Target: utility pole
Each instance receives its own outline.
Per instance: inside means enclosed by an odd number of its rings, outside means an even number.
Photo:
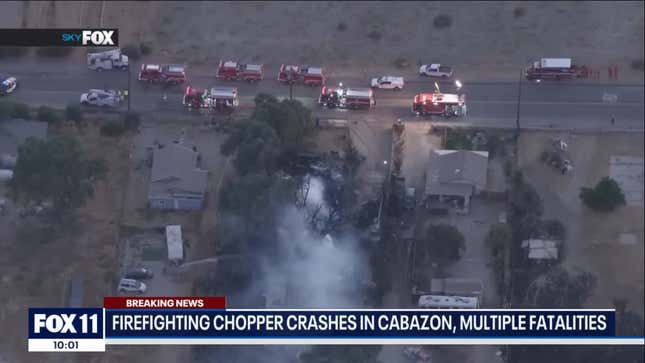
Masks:
[[[516,130],[515,137],[517,143],[517,139],[518,141],[520,130],[520,112],[521,98],[522,86],[523,70],[521,70],[520,73],[520,77],[518,83],[518,91],[517,104],[516,125]]]
[[[293,91],[294,75],[294,71],[292,67],[290,67],[289,74],[289,78],[288,76],[289,82],[289,89],[290,99],[292,102],[293,98]]]
[[[129,63],[127,68],[128,70],[128,77],[127,96],[127,107],[129,113],[131,110],[131,100],[130,102],[131,96],[131,70],[130,65]]]

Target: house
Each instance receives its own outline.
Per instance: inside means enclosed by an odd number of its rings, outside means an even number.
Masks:
[[[149,206],[154,209],[175,210],[196,210],[202,208],[207,186],[207,171],[197,168],[198,153],[192,149],[177,143],[173,143],[154,150],[152,168],[148,194]]]
[[[31,121],[19,119],[12,119],[0,122],[0,156],[3,160],[8,159],[16,159],[18,152],[18,147],[24,143],[27,139],[31,137],[43,140],[47,137],[48,124],[45,122]]]
[[[460,208],[465,211],[469,210],[470,200],[473,195],[476,195],[486,189],[488,165],[488,152],[480,151],[454,150],[443,150],[439,149],[431,151],[426,176],[425,198],[426,202],[435,200],[441,202],[456,201]]]
[[[522,248],[526,249],[528,254],[528,258],[531,260],[545,261],[546,260],[558,260],[558,242],[551,240],[534,239],[530,239],[522,242]]]

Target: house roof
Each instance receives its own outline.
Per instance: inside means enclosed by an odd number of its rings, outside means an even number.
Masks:
[[[161,194],[204,194],[207,184],[207,171],[199,169],[196,167],[198,153],[187,147],[176,143],[171,143],[160,149],[155,149],[153,157],[153,162],[150,181],[150,194],[156,195]]]
[[[521,246],[528,249],[528,259],[558,259],[558,253],[557,242],[550,240],[534,239],[530,239],[522,242]]]
[[[485,189],[487,179],[488,159],[488,152],[480,151],[454,150],[431,150],[427,174],[426,188],[427,194],[455,195],[470,196],[475,185]]]
[[[40,139],[45,139],[47,134],[48,124],[44,122],[21,120],[23,119],[10,119],[0,123],[0,154],[9,154],[17,157],[17,152],[18,146],[22,145],[26,140],[27,138],[32,137]]]

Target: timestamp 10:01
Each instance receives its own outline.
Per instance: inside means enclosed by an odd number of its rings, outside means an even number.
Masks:
[[[55,350],[75,350],[79,349],[79,342],[75,340],[56,340],[52,341]]]

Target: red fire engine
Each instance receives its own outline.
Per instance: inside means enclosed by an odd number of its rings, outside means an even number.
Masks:
[[[217,79],[230,80],[243,80],[252,83],[263,79],[263,64],[244,64],[233,61],[221,61],[220,60],[216,77]]]
[[[139,72],[138,79],[140,81],[152,83],[178,84],[183,83],[186,81],[185,67],[181,65],[170,65],[148,64],[142,64]]]
[[[319,99],[319,104],[324,107],[333,108],[356,109],[367,108],[371,108],[375,106],[375,100],[373,90],[369,88],[349,88],[340,86],[335,88],[324,86],[322,89]]]
[[[570,80],[574,78],[587,78],[589,74],[589,68],[585,66],[579,66],[572,64],[572,60],[569,58],[545,58],[535,62],[525,69],[526,77],[529,80],[540,80],[544,79],[561,80]]]
[[[229,87],[216,87],[208,89],[197,88],[188,86],[186,89],[183,100],[183,105],[190,109],[213,109],[219,111],[232,111],[239,106],[239,98],[237,89]]]
[[[325,77],[322,67],[315,67],[303,65],[299,66],[293,65],[282,64],[278,76],[278,81],[288,84],[291,83],[302,83],[309,86],[321,86],[325,84]]]
[[[418,115],[438,115],[446,117],[456,117],[466,115],[466,108],[465,95],[449,94],[444,94],[437,92],[433,93],[427,93],[417,94],[414,98],[412,110]]]

